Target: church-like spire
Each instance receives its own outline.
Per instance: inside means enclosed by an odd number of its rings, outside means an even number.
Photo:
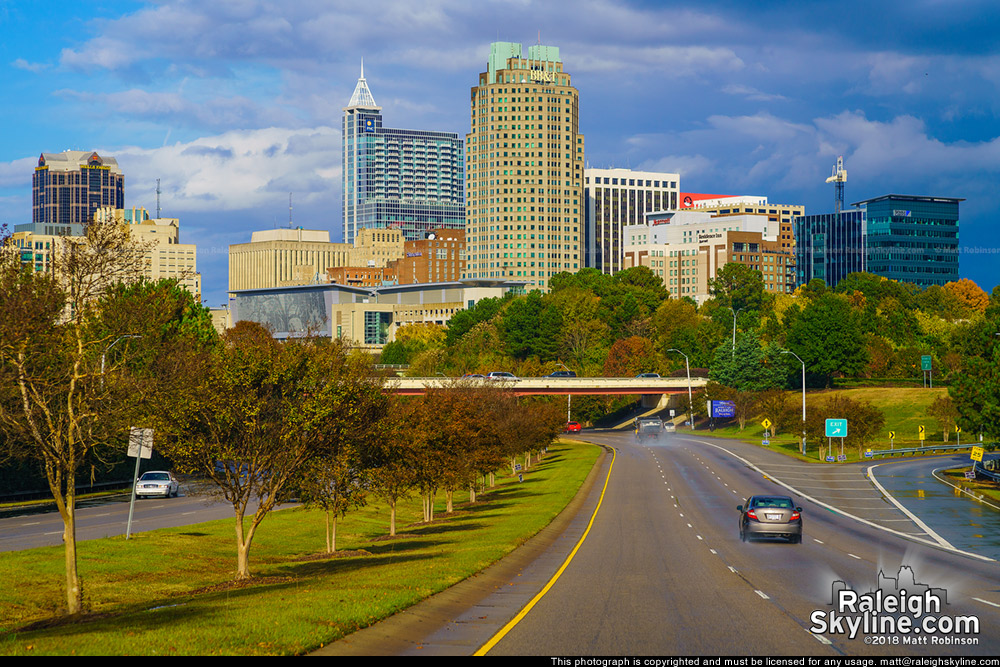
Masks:
[[[379,109],[367,84],[364,75],[363,58],[361,64],[361,73],[356,86],[347,108],[359,107],[364,108]]]

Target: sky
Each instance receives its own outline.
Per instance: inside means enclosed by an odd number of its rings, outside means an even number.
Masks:
[[[772,203],[805,205],[807,214],[833,212],[835,186],[826,183],[839,156],[845,157],[847,204],[891,193],[962,198],[960,274],[989,292],[1000,283],[1000,235],[996,228],[1000,190],[1000,7],[991,1],[911,0],[812,2],[805,0],[672,2],[485,0],[367,0],[257,0],[69,1],[0,0],[0,78],[6,102],[0,109],[0,222],[9,226],[31,221],[31,176],[39,154],[89,149],[117,158],[126,178],[126,205],[156,210],[156,179],[160,179],[162,216],[180,218],[182,243],[196,243],[206,305],[216,307],[227,302],[228,245],[248,242],[253,231],[289,225],[330,231],[332,240],[341,241],[341,117],[364,63],[364,73],[387,127],[457,132],[463,139],[470,127],[469,96],[494,40],[556,46],[580,96],[580,130],[585,136],[586,166],[679,173],[682,192],[766,196]]]

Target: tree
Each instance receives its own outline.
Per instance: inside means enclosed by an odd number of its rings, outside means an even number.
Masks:
[[[237,548],[237,579],[250,578],[249,556],[253,539],[262,521],[280,503],[287,500],[298,476],[307,464],[316,459],[335,459],[347,445],[363,443],[382,423],[388,401],[379,382],[361,357],[351,357],[338,341],[299,339],[279,343],[259,324],[243,321],[228,331],[205,364],[202,375],[174,397],[169,408],[159,411],[166,438],[165,452],[183,472],[202,475],[214,485],[216,492],[233,505]],[[257,509],[248,516],[253,501]]]
[[[790,371],[787,360],[781,354],[781,350],[775,345],[761,346],[757,335],[751,332],[740,334],[735,347],[730,344],[723,344],[717,348],[710,375],[713,381],[740,391],[753,392],[785,387]]]
[[[653,343],[649,339],[635,336],[616,341],[612,346],[604,365],[604,375],[611,377],[633,377],[640,373],[658,371],[660,366]]]
[[[40,463],[64,524],[65,576],[67,611],[72,615],[82,610],[83,601],[76,550],[76,484],[82,468],[103,447],[122,446],[122,395],[103,361],[108,350],[122,339],[93,324],[97,300],[116,283],[136,281],[146,268],[145,246],[132,242],[126,225],[88,223],[81,238],[63,237],[53,250],[50,274],[35,273],[33,265],[20,265],[19,257],[8,249],[0,252],[0,381],[0,427],[4,429],[3,457]]]
[[[863,369],[866,361],[866,351],[859,319],[845,296],[830,292],[825,292],[811,302],[799,313],[790,308],[788,314],[790,321],[786,341],[788,348],[800,356],[806,365],[807,373],[824,386],[830,387],[834,374],[854,375]]]
[[[303,505],[319,507],[324,511],[326,518],[326,552],[331,554],[337,551],[337,523],[350,509],[363,506],[366,502],[370,477],[367,470],[359,464],[358,457],[346,446],[342,451],[315,458],[303,466],[298,485],[298,496]]]
[[[995,335],[1000,331],[1000,286],[993,293],[993,297],[983,319],[964,328],[960,351],[963,356],[962,372],[957,374],[949,388],[949,394],[958,412],[958,424],[965,432],[980,433],[992,439],[1000,439],[1000,336]]]
[[[815,408],[811,409],[807,416],[806,429],[810,441],[821,442],[826,441],[825,419],[846,419],[848,423],[847,436],[837,444],[837,438],[832,439],[834,445],[857,446],[859,458],[863,456],[864,448],[876,438],[885,426],[885,417],[883,412],[869,402],[851,399],[841,394],[836,394]]]
[[[945,395],[935,399],[928,408],[928,415],[935,419],[941,428],[943,433],[943,441],[948,443],[950,431],[956,427],[959,415],[953,400],[949,396]]]

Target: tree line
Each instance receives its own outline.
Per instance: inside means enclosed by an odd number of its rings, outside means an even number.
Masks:
[[[84,601],[76,544],[76,489],[92,472],[124,459],[130,427],[154,429],[154,446],[179,473],[200,476],[235,510],[236,578],[251,577],[251,546],[259,527],[274,508],[293,499],[321,508],[326,516],[326,549],[336,550],[336,520],[374,496],[385,500],[391,510],[389,533],[395,534],[395,503],[414,494],[424,499],[424,521],[434,520],[434,500],[444,494],[450,513],[455,493],[468,492],[471,503],[494,484],[496,472],[531,465],[563,429],[562,408],[549,400],[517,398],[503,385],[454,380],[441,382],[421,396],[401,397],[389,392],[391,379],[376,373],[371,356],[339,340],[306,336],[281,342],[259,323],[241,322],[220,336],[212,325],[210,312],[174,280],[144,280],[144,251],[130,240],[127,226],[93,223],[84,237],[55,252],[50,270],[42,273],[7,248],[0,250],[0,432],[0,461],[34,464],[42,471],[64,523],[66,612],[82,612]]]

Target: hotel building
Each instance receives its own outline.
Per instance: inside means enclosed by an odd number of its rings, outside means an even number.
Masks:
[[[794,255],[782,247],[778,238],[780,225],[766,215],[748,214],[719,216],[699,211],[648,213],[646,224],[625,227],[625,267],[646,266],[662,279],[671,296],[677,298],[689,297],[701,304],[710,297],[710,284],[721,267],[730,262],[741,263],[761,273],[766,291],[778,293],[791,293],[795,288]]]

